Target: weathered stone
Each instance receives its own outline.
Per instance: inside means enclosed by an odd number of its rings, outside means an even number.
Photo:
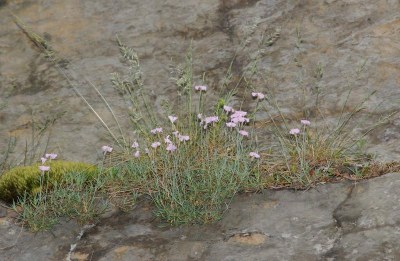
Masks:
[[[1,205],[0,204],[0,218],[2,218],[6,216],[7,214],[7,209]],[[1,204],[1,201],[0,203]]]
[[[208,103],[215,102],[227,90],[222,88],[222,81],[231,62],[234,81],[243,73],[248,76],[254,58],[259,59],[258,69],[252,79],[255,89],[274,96],[286,116],[297,121],[305,110],[313,121],[315,97],[319,92],[326,123],[335,124],[343,110],[348,113],[372,91],[379,91],[365,103],[364,113],[352,121],[354,132],[368,131],[366,124],[356,125],[356,119],[372,126],[384,115],[398,110],[400,89],[400,18],[400,2],[395,0],[356,0],[350,1],[218,0],[80,1],[76,0],[62,1],[0,0],[0,145],[3,155],[10,135],[19,138],[13,156],[19,161],[32,134],[33,121],[38,126],[48,117],[62,115],[53,128],[48,150],[70,160],[95,161],[100,155],[99,147],[110,142],[97,119],[76,95],[68,82],[45,58],[14,23],[10,11],[26,22],[28,26],[46,38],[60,55],[70,60],[59,64],[74,76],[72,81],[107,122],[115,130],[112,117],[85,78],[97,85],[113,107],[127,133],[131,135],[125,102],[109,84],[110,72],[125,70],[119,59],[115,35],[139,53],[144,74],[145,88],[155,109],[160,112],[162,100],[176,101],[175,85],[170,79],[170,67],[183,63],[188,49],[192,45],[196,83],[201,83],[202,72],[207,71]],[[400,260],[399,201],[399,174],[391,174],[374,179],[357,183],[332,184],[305,191],[266,191],[262,194],[237,196],[221,222],[209,226],[159,227],[148,208],[140,207],[129,213],[112,212],[93,228],[84,231],[74,222],[63,223],[53,232],[34,235],[13,223],[9,216],[0,219],[0,260],[62,260],[69,256],[73,260],[345,260]],[[400,153],[399,141],[400,121],[396,117],[367,136],[369,151],[378,153],[379,160],[398,160]],[[240,86],[233,105],[244,99],[244,109],[252,108],[250,90]],[[350,88],[352,92],[347,104],[343,106]],[[259,113],[259,119],[267,118],[267,113]],[[268,113],[276,113],[272,107]]]

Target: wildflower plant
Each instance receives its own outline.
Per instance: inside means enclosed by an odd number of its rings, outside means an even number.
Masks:
[[[117,133],[108,125],[76,87],[69,75],[58,63],[59,59],[52,47],[41,37],[29,29],[20,19],[16,18],[16,22],[20,27],[67,79],[77,94],[96,116],[110,135],[116,146],[115,150],[108,146],[103,146],[103,166],[107,158],[108,166],[100,168],[102,173],[109,171],[109,184],[126,184],[128,180],[139,194],[149,194],[157,207],[156,214],[172,223],[209,222],[219,219],[228,202],[241,188],[242,183],[252,178],[256,164],[255,158],[249,156],[250,149],[247,140],[253,138],[244,131],[244,125],[249,124],[249,119],[238,114],[228,119],[222,108],[229,99],[230,93],[215,106],[215,110],[206,106],[205,98],[209,89],[205,84],[195,85],[193,78],[191,51],[186,57],[188,62],[178,72],[176,80],[180,102],[180,114],[167,113],[168,117],[160,117],[150,105],[144,84],[139,58],[134,50],[117,41],[123,61],[129,67],[126,74],[113,73],[111,79],[111,83],[125,99],[129,108],[129,114],[134,132],[132,139],[138,141],[133,148],[122,129],[118,119],[105,98],[91,81],[85,79],[101,98],[112,115],[117,127]],[[121,161],[111,169],[106,168],[114,163],[111,159],[120,151],[129,154],[129,158]],[[235,125],[234,131],[229,125]],[[124,181],[117,182],[118,178]]]
[[[58,182],[40,178],[40,183],[43,189],[33,195],[25,194],[19,198],[18,202],[14,202],[13,207],[19,214],[18,220],[28,226],[31,231],[35,231],[49,230],[59,223],[62,218],[75,218],[79,223],[84,224],[93,222],[106,210],[107,202],[100,200],[101,196],[101,191],[104,187],[105,179],[101,176],[91,176],[85,171],[79,171],[75,170],[66,172],[62,181]]]
[[[367,131],[356,136],[352,130],[366,125],[358,119],[367,101],[375,92],[366,95],[363,100],[354,106],[347,104],[353,87],[350,86],[343,104],[336,124],[328,124],[320,106],[323,96],[317,93],[315,107],[313,107],[312,120],[308,118],[296,119],[285,114],[272,95],[265,95],[260,99],[258,93],[252,93],[253,98],[257,99],[257,109],[265,111],[269,118],[269,126],[261,126],[271,130],[273,138],[270,146],[269,157],[263,161],[261,168],[263,172],[261,181],[266,187],[281,188],[286,187],[298,189],[305,189],[320,183],[329,182],[346,179],[359,179],[377,175],[370,170],[381,164],[373,161],[371,155],[367,154],[364,149],[356,145],[370,132],[398,113],[397,111],[381,118],[371,126],[367,127]],[[301,118],[311,114],[305,108]],[[346,108],[350,108],[350,112],[345,112]],[[270,112],[272,107],[275,115]]]
[[[148,170],[149,180],[147,190],[152,191],[151,196],[157,208],[156,212],[157,216],[174,224],[187,223],[208,223],[219,219],[227,203],[241,188],[242,184],[250,178],[253,171],[254,164],[248,154],[248,150],[242,141],[243,136],[249,137],[249,133],[245,130],[231,131],[226,122],[220,121],[221,115],[204,116],[207,112],[201,107],[201,111],[196,110],[197,106],[193,106],[193,112],[173,118],[169,117],[170,123],[150,130],[150,135],[145,138],[137,138],[145,142],[136,147],[136,152],[148,147],[152,148],[149,153],[142,153],[132,161],[136,164],[145,164],[149,166]],[[188,118],[188,114],[195,115],[202,114],[198,117]],[[194,95],[200,95],[197,91]],[[188,92],[189,96],[193,92]]]
[[[63,217],[76,218],[83,223],[91,221],[104,210],[96,200],[102,183],[97,174],[97,168],[90,164],[75,162],[59,161],[55,161],[57,154],[46,154],[41,160],[41,165],[37,163],[30,166],[20,167],[16,167],[5,173],[0,179],[0,199],[8,202],[12,202],[14,210],[20,214],[18,220],[22,223],[27,224],[31,231],[49,230]]]
[[[140,131],[135,132],[134,141],[131,147],[130,158],[125,165],[117,166],[119,172],[123,171],[125,176],[141,180],[136,172],[138,167],[146,172],[139,175],[146,175],[146,182],[142,182],[139,191],[150,195],[155,204],[157,216],[173,224],[190,223],[208,223],[219,219],[233,196],[242,189],[243,184],[254,178],[260,156],[256,157],[249,155],[252,143],[246,141],[251,140],[252,136],[248,129],[250,118],[246,117],[247,112],[232,107],[224,103],[213,108],[204,106],[210,88],[204,84],[198,85],[194,84],[191,60],[191,54],[188,54],[185,66],[176,80],[180,102],[178,106],[180,113],[166,112],[164,118],[154,118],[154,122],[147,126],[133,119],[135,129]],[[149,112],[150,107],[137,108],[140,115],[155,115],[155,112]]]

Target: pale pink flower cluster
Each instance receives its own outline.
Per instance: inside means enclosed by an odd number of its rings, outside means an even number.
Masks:
[[[160,142],[153,142],[151,145],[152,148],[156,148],[162,145],[161,144]]]
[[[288,132],[291,133],[289,134],[296,135],[300,133],[300,129],[296,128],[292,129]],[[312,123],[308,120],[303,119],[303,120],[300,121],[300,123],[306,126],[308,126]]]
[[[138,150],[139,146],[138,142],[136,141],[133,142],[131,147],[135,149],[137,149],[135,153],[134,152],[134,157],[139,158],[140,156],[140,151]]]
[[[178,117],[174,116],[168,116],[168,117],[172,124],[173,123],[178,119]]]
[[[231,106],[225,105],[224,104],[223,108],[225,112],[229,113],[230,112],[234,112],[234,110]]]
[[[51,160],[56,158],[57,156],[57,154],[51,153],[49,154],[45,154],[45,156],[47,159],[51,159]]]
[[[54,153],[48,153],[50,154],[45,154],[45,157],[41,157],[41,163],[43,164],[49,159],[50,161],[57,158],[58,155]],[[39,170],[43,172],[48,171],[50,170],[50,166],[41,165],[40,167],[39,165]]]
[[[101,148],[105,155],[108,151],[108,153],[111,153],[113,149],[112,147],[105,145],[103,146],[101,147],[103,148]]]
[[[170,136],[169,135],[164,138],[164,142],[168,144],[172,143],[171,139],[170,141]]]
[[[205,117],[204,120],[202,114],[198,114],[198,118],[201,120],[200,125],[204,125],[204,129],[207,129],[208,125],[215,123],[219,121],[219,117],[217,116],[213,116]]]
[[[243,130],[239,130],[239,134],[243,136],[248,137],[249,135],[249,133],[247,131]]]
[[[162,133],[163,131],[164,130],[160,127],[158,127],[156,128],[151,130],[150,132],[153,134]]]
[[[169,143],[166,148],[167,151],[171,151],[171,152],[176,150],[177,148],[173,143]]]
[[[190,137],[187,135],[180,135],[179,133],[178,138],[180,141],[189,141]]]
[[[189,141],[190,139],[191,138],[187,135],[181,135],[178,131],[174,131],[173,134],[177,139],[178,137],[178,140],[182,142],[183,141]]]
[[[50,170],[50,166],[39,166],[39,170],[43,172],[48,171]]]
[[[230,116],[230,122],[227,122],[226,125],[229,128],[234,128],[238,126],[240,124],[248,123],[250,120],[249,118],[245,117],[247,114],[247,112],[243,111],[238,111],[234,110],[231,106],[224,106],[224,111],[228,113],[232,113]],[[238,130],[239,134],[245,137],[249,137],[249,133],[247,131],[243,130]]]
[[[226,126],[230,128],[240,127],[245,124],[250,122],[250,119],[246,117],[248,113],[244,111],[235,111],[232,106],[227,105],[223,105],[223,110],[229,115],[229,122],[226,122]],[[171,139],[169,135],[164,138],[164,142],[166,143],[166,150],[171,152],[175,151],[178,147],[173,143],[176,141],[182,142],[189,141],[190,137],[187,135],[182,135],[176,130],[172,132],[174,139]],[[196,116],[200,120],[200,124],[205,130],[209,126],[220,121],[219,116],[210,116],[206,117],[200,113]],[[193,86],[196,91],[203,92],[207,92],[207,86],[202,85]],[[256,99],[261,100],[265,98],[265,94],[258,92],[253,92],[252,95]],[[238,134],[244,137],[249,137],[249,133],[245,130],[238,128]],[[158,134],[163,132],[163,130],[160,126],[150,131],[153,134]],[[169,115],[168,118],[172,124],[177,121],[178,117],[174,115]],[[160,141],[156,141],[151,144],[151,147],[155,149],[162,145]],[[259,154],[255,152],[252,152],[248,155],[253,158],[260,158]],[[136,142],[131,146],[134,148],[138,148],[139,144]],[[134,155],[135,157],[139,157],[139,150]]]
[[[176,150],[177,148],[177,147],[171,139],[170,135],[167,135],[164,139],[164,141],[166,145],[166,150],[172,152]],[[178,132],[180,131],[173,131],[172,133],[176,140],[178,140],[181,142],[185,142],[190,140],[190,137],[187,135],[182,135]],[[156,141],[151,144],[151,147],[155,149],[161,146],[162,145],[161,142],[157,141]],[[137,152],[134,155],[135,157],[139,157],[139,151],[135,151]],[[148,154],[150,154],[149,153],[148,149],[145,149],[145,153]],[[160,129],[162,128],[158,128],[156,129]]]
[[[167,151],[171,151],[171,152],[176,150],[177,148],[170,139],[170,138],[169,134],[168,136],[164,138],[164,140],[167,145],[166,149]]]
[[[258,100],[263,100],[265,97],[266,96],[262,93],[258,92],[252,92],[252,97],[256,98]]]
[[[256,158],[256,159],[260,158],[260,155],[258,153],[254,152],[250,152],[249,155],[251,158]]]
[[[238,125],[236,123],[232,122],[227,122],[226,125],[227,127],[232,128],[236,127]]]
[[[203,91],[206,92],[207,90],[207,86],[203,86],[199,85],[197,86],[196,86],[193,88],[197,91],[201,91],[199,92]]]
[[[206,117],[205,120],[204,120],[206,124],[210,124],[216,122],[220,121],[219,120],[218,116],[209,116],[211,117]]]
[[[246,118],[247,112],[243,111],[234,111],[232,115],[230,117],[232,122],[236,124],[241,123],[248,123],[250,121],[249,118]]]
[[[247,112],[243,111],[233,111],[235,112],[231,115],[231,119],[233,118],[237,118],[246,116],[247,114]]]

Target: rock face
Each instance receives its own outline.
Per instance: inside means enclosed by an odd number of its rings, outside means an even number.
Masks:
[[[6,148],[9,135],[18,137],[15,158],[21,159],[27,141],[31,142],[33,117],[36,128],[43,128],[48,120],[60,117],[52,129],[48,151],[56,151],[66,159],[91,161],[97,158],[100,146],[109,143],[104,131],[96,118],[76,95],[64,77],[40,55],[37,49],[13,22],[12,14],[18,16],[32,29],[47,39],[58,53],[69,60],[66,68],[75,73],[72,81],[111,126],[113,122],[110,114],[88,83],[87,79],[97,85],[110,102],[127,133],[131,133],[125,102],[111,86],[109,80],[111,72],[125,70],[119,60],[115,36],[119,35],[120,39],[138,52],[143,69],[146,89],[156,110],[160,111],[162,100],[176,101],[174,82],[170,80],[171,65],[175,66],[183,63],[187,51],[192,45],[197,84],[201,82],[202,72],[206,71],[206,82],[209,86],[208,101],[213,102],[231,87],[222,87],[222,80],[226,74],[227,68],[232,61],[233,80],[237,80],[242,73],[247,73],[252,67],[254,58],[258,61],[258,69],[252,79],[255,89],[275,97],[283,112],[294,119],[298,119],[304,110],[312,119],[316,93],[323,98],[321,104],[327,123],[338,118],[350,87],[352,91],[345,111],[349,111],[371,91],[379,91],[367,101],[362,120],[372,125],[383,115],[393,112],[399,108],[400,62],[399,54],[400,44],[400,2],[395,0],[365,0],[345,1],[325,0],[295,1],[273,0],[209,0],[205,1],[185,0],[114,1],[10,0],[0,2],[0,134],[0,147]],[[386,160],[397,159],[400,152],[398,144],[400,129],[400,122],[397,117],[368,136],[370,150]],[[250,101],[250,89],[240,88],[236,100]],[[355,131],[364,131],[369,128],[364,125],[354,127]],[[45,150],[43,144],[38,151]]]
[[[207,102],[211,104],[233,87],[243,73],[248,76],[254,89],[274,97],[287,117],[297,121],[304,112],[314,123],[316,96],[321,97],[320,106],[328,123],[337,121],[342,111],[349,112],[371,92],[378,91],[367,102],[360,120],[368,125],[353,125],[355,133],[365,131],[383,116],[400,109],[400,2],[396,0],[155,0],[87,1],[73,0],[0,0],[0,153],[5,157],[10,136],[18,139],[12,156],[17,162],[23,159],[26,148],[31,148],[32,128],[38,133],[56,119],[49,141],[45,135],[32,159],[37,160],[48,144],[47,152],[57,152],[61,159],[95,161],[100,154],[100,147],[110,142],[97,119],[70,86],[74,84],[115,132],[116,127],[109,112],[88,82],[95,84],[108,99],[128,136],[132,134],[125,101],[110,84],[110,73],[123,71],[115,36],[138,52],[144,74],[145,92],[149,94],[155,110],[161,113],[163,100],[174,102],[177,98],[174,82],[171,78],[171,67],[184,63],[186,51],[192,46],[196,84],[202,83],[202,73],[206,72],[205,82],[209,87]],[[158,226],[152,219],[151,210],[145,204],[132,213],[115,213],[92,228],[82,229],[72,222],[62,225],[51,234],[33,235],[13,225],[0,206],[0,260],[134,260],[400,260],[399,201],[400,182],[396,173],[355,184],[332,184],[303,192],[281,191],[266,191],[262,194],[240,196],[233,203],[222,221],[211,226],[171,228]],[[368,148],[384,160],[400,159],[400,119],[396,117],[368,135]],[[44,37],[67,62],[61,65],[73,76],[68,80],[39,53],[38,49],[13,22],[13,14],[22,19],[30,28]],[[239,90],[233,102],[237,104],[244,98],[244,109],[251,109],[249,89],[239,84]],[[232,63],[232,83],[225,88],[222,81]],[[350,92],[347,105],[343,106]],[[271,115],[277,112],[270,108]]]
[[[53,233],[42,233],[34,235],[8,223],[6,218],[0,219],[0,260],[73,260],[246,260],[297,260],[301,261],[318,260],[400,260],[400,216],[399,199],[400,181],[398,172],[380,177],[356,183],[329,184],[306,191],[273,191],[267,190],[260,194],[239,195],[233,201],[224,218],[214,225],[171,227],[153,220],[152,208],[144,202],[130,213],[115,212],[109,214],[93,227],[86,227],[79,229],[73,221],[58,227]]]

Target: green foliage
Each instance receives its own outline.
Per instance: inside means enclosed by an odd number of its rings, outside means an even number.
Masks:
[[[51,212],[46,203],[44,194],[39,193],[30,197],[25,194],[19,201],[17,206],[15,202],[13,207],[16,212],[19,213],[19,221],[27,225],[28,228],[33,232],[50,230],[52,227],[58,223],[57,217]]]
[[[221,97],[214,106],[206,107],[204,103],[207,98],[207,90],[195,90],[193,84],[192,57],[190,52],[186,57],[186,63],[179,69],[175,78],[179,96],[178,113],[165,112],[165,117],[173,115],[177,116],[177,120],[172,122],[156,120],[147,120],[153,117],[132,117],[135,129],[140,130],[135,137],[139,144],[130,154],[141,153],[136,158],[130,157],[126,163],[122,162],[115,167],[113,172],[124,174],[115,175],[109,188],[113,195],[121,195],[126,203],[133,202],[135,197],[139,194],[148,194],[152,199],[156,207],[156,215],[172,224],[193,223],[209,223],[221,218],[226,206],[234,195],[241,189],[243,183],[251,184],[252,173],[257,172],[257,161],[250,158],[249,153],[252,146],[251,137],[244,137],[239,134],[239,130],[249,128],[240,122],[236,128],[227,128],[226,123],[230,121],[228,114],[223,110],[224,105],[228,105],[230,97]],[[136,107],[137,115],[154,115],[154,108],[145,105]],[[132,102],[137,96],[126,87],[135,85],[132,83],[125,86],[121,80],[117,86],[125,88],[125,93],[130,93]],[[121,52],[129,65],[130,57],[138,57],[131,49],[128,58],[125,52]],[[163,132],[152,134],[149,130],[162,127]],[[217,118],[217,121],[205,123],[211,118]],[[155,143],[160,143],[156,149],[151,145]],[[168,151],[168,144],[176,148]],[[123,184],[129,184],[131,188],[126,188]],[[115,76],[111,82],[117,83]],[[132,72],[127,76],[119,76],[127,79]],[[182,136],[188,138],[183,141]],[[149,148],[147,154],[145,148]]]
[[[30,166],[22,166],[13,168],[3,174],[0,178],[0,199],[1,199],[7,202],[11,202],[16,200],[21,197],[26,193],[28,196],[37,193],[42,189],[40,185],[40,178],[43,173],[39,169],[39,162]],[[49,163],[50,171],[45,173],[42,177],[51,184],[57,182],[62,182],[62,177],[66,174],[72,172],[81,172],[90,177],[94,178],[97,172],[97,168],[93,165],[81,162],[61,161],[56,160]]]
[[[204,153],[200,155],[203,159],[199,160],[199,155],[192,154],[187,157],[183,157],[179,154],[175,159],[171,159],[175,165],[166,170],[163,170],[152,185],[155,192],[151,195],[157,209],[155,214],[159,217],[173,224],[193,223],[197,223],[201,224],[214,222],[222,217],[222,215],[233,196],[241,189],[242,183],[248,179],[251,175],[250,162],[246,159],[246,155],[242,155],[230,156],[225,153],[219,153],[216,151],[212,151],[207,157]]]
[[[18,200],[18,207],[14,203],[14,207],[19,214],[19,221],[27,225],[32,231],[49,230],[63,218],[74,218],[80,223],[85,224],[95,222],[98,216],[105,211],[108,205],[107,201],[103,200],[101,189],[102,189],[106,180],[104,176],[100,175],[94,178],[85,170],[80,172],[74,171],[68,171],[62,177],[62,181],[50,183],[40,179],[40,185],[44,188],[37,193],[29,196],[26,194]],[[48,189],[51,185],[52,189]]]
[[[156,215],[172,224],[195,223],[210,223],[221,218],[226,206],[235,194],[241,189],[243,184],[250,186],[252,181],[257,180],[257,161],[248,158],[248,148],[243,147],[243,138],[233,130],[227,130],[224,124],[216,124],[205,131],[198,122],[194,122],[198,127],[190,130],[181,125],[178,118],[176,129],[190,137],[189,141],[179,143],[175,138],[170,137],[171,141],[177,144],[177,150],[168,152],[163,144],[156,149],[151,149],[148,154],[143,154],[138,158],[132,158],[126,162],[114,167],[111,187],[114,196],[118,190],[125,199],[140,194],[148,194],[152,199],[156,207]],[[161,138],[154,135],[148,142],[150,143]],[[145,147],[143,142],[139,145]]]
[[[148,183],[152,181],[148,178],[151,171],[151,168],[149,164],[138,164],[138,162],[128,161],[120,164],[109,169],[105,174],[105,183],[104,190],[108,197],[109,202],[121,210],[126,212],[132,209],[135,205],[139,196],[145,194],[148,187]]]

